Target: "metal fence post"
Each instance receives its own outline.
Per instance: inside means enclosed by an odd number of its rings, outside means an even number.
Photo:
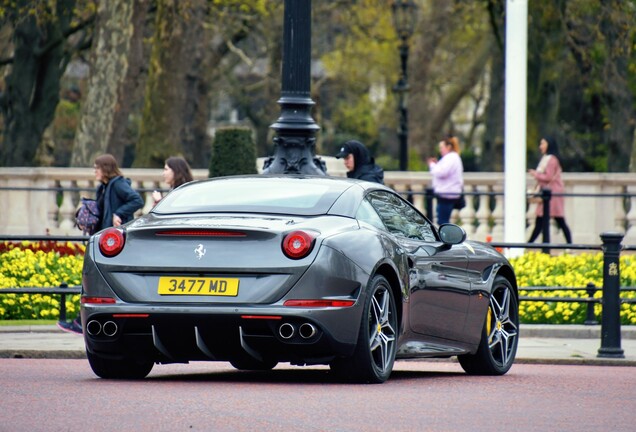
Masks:
[[[620,265],[619,260],[622,247],[621,242],[625,234],[614,232],[605,232],[600,235],[603,243],[602,247],[603,253],[603,295],[601,329],[601,346],[596,357],[624,358],[624,352],[621,346],[620,301]]]
[[[61,294],[60,297],[60,306],[59,321],[66,321],[66,294]],[[60,288],[67,288],[68,284],[64,282],[60,283]]]
[[[543,243],[550,243],[550,202],[552,193],[550,188],[543,188],[541,191],[541,204],[543,207],[542,232]],[[542,252],[546,254],[550,254],[550,248],[542,248]]]
[[[426,215],[432,222],[434,221],[433,208],[434,189],[428,186],[425,190],[425,205]]]
[[[586,308],[586,318],[584,322],[585,325],[596,325],[597,321],[595,317],[594,309],[595,303],[594,301],[588,301]],[[592,283],[588,283],[586,287],[586,291],[589,299],[593,299],[594,295],[596,291],[596,286]]]

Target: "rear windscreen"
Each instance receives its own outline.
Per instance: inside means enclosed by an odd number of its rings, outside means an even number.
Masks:
[[[264,177],[260,178],[237,178],[217,179],[209,181],[194,182],[170,192],[152,211],[161,214],[212,212],[245,212],[314,215],[325,214],[337,198],[345,189],[344,185],[333,182],[321,182],[308,179],[299,179],[271,178]]]

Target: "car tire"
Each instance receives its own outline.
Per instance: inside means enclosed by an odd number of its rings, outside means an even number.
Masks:
[[[386,278],[377,274],[370,283],[370,288],[366,297],[356,348],[352,357],[336,359],[329,365],[332,371],[345,380],[366,383],[384,383],[389,377],[393,368],[397,349],[398,321],[395,299],[390,285]]]
[[[273,360],[268,360],[266,359],[261,361],[249,356],[245,356],[243,357],[237,358],[230,360],[231,365],[237,370],[254,371],[264,371],[273,369],[278,363],[277,361]]]
[[[510,369],[516,356],[519,334],[519,313],[517,296],[510,282],[502,276],[497,276],[494,282],[494,287],[491,295],[484,325],[482,329],[481,341],[476,353],[458,356],[459,363],[466,373],[474,375],[503,375]]]
[[[87,351],[87,357],[91,368],[95,374],[101,378],[108,379],[140,379],[144,378],[149,374],[155,364],[150,361],[140,361],[128,358],[124,359],[108,359],[96,356]]]

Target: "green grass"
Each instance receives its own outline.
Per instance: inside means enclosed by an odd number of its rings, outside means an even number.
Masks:
[[[0,326],[18,326],[39,325],[53,325],[57,323],[57,320],[44,320],[26,319],[24,320],[0,320]]]

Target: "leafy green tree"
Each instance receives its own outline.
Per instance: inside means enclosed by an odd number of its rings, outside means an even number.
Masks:
[[[206,167],[210,149],[207,128],[210,113],[209,92],[213,81],[219,77],[218,71],[227,53],[240,51],[236,46],[251,30],[250,24],[263,13],[265,0],[240,1],[236,0],[157,0],[157,9],[149,72],[139,137],[133,166],[142,167],[162,166],[166,156],[182,153],[193,167]]]
[[[333,154],[342,141],[353,138],[365,143],[377,155],[378,151],[390,149],[395,140],[387,142],[380,138],[383,128],[395,128],[397,116],[390,91],[398,75],[398,60],[394,32],[392,26],[389,3],[377,0],[364,0],[346,7],[342,5],[338,8],[326,9],[323,14],[330,13],[328,33],[335,35],[329,45],[323,47],[324,52],[321,57],[326,70],[326,77],[319,94],[323,111],[322,116],[325,132],[323,147],[327,154]]]
[[[85,0],[32,1],[24,0],[12,1],[2,0],[0,4],[0,18],[3,24],[11,27],[11,56],[0,61],[0,66],[8,67],[4,81],[4,87],[0,100],[0,105],[4,126],[0,148],[0,166],[32,166],[35,162],[35,156],[44,132],[52,121],[60,98],[60,81],[67,65],[75,53],[85,48],[91,35],[89,26],[93,23],[95,5],[93,1]]]
[[[210,20],[211,29],[222,42],[214,47],[213,51],[217,60],[215,68],[211,69],[211,85],[217,95],[228,97],[241,116],[246,119],[256,132],[255,139],[257,147],[257,153],[264,156],[269,152],[270,126],[276,119],[279,109],[276,102],[279,98],[281,84],[280,71],[282,63],[282,30],[283,1],[262,1],[251,1],[249,4],[234,4],[248,2],[233,2],[211,9]],[[229,113],[224,112],[222,122],[228,121]]]
[[[564,169],[574,171],[628,171],[630,158],[633,151],[635,110],[634,97],[635,81],[633,71],[636,66],[633,45],[636,34],[634,1],[561,0],[556,2],[548,1],[530,3],[528,90],[528,144],[531,155],[536,155],[536,146],[542,134],[551,134],[560,141]]]
[[[206,141],[205,134],[198,133],[196,120],[201,118],[205,119],[208,111],[205,101],[205,87],[202,83],[203,68],[205,64],[202,40],[206,40],[205,19],[205,0],[191,0],[184,2],[173,0],[158,0],[152,42],[152,49],[141,124],[133,167],[161,167],[168,156],[182,153],[197,168],[196,162],[201,160]]]

